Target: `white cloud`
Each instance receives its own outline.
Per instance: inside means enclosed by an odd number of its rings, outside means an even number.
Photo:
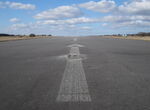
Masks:
[[[102,0],[98,2],[92,1],[86,3],[80,4],[79,5],[80,7],[85,8],[89,10],[100,12],[105,13],[109,12],[115,9],[116,5],[114,1],[110,0]]]
[[[74,18],[66,20],[65,19],[65,23],[72,24],[76,24],[87,23],[91,23],[98,22],[100,20],[98,19],[88,18],[84,17],[80,17],[78,18]]]
[[[34,17],[37,19],[60,19],[69,18],[78,17],[82,15],[82,13],[79,8],[78,8],[74,6],[62,6],[52,9],[50,9],[46,11],[44,11],[40,13],[39,13]]]
[[[91,30],[92,28],[88,26],[84,26],[79,29],[87,30]]]
[[[34,18],[36,19],[35,23],[31,23],[25,24],[24,23],[16,24],[11,25],[11,29],[14,30],[29,30],[31,33],[31,30],[39,30],[40,31],[39,27],[43,29],[44,30],[48,29],[53,31],[55,30],[59,31],[59,30],[67,32],[67,30],[74,32],[75,30],[80,32],[80,30],[84,31],[85,30],[89,30],[93,28],[86,26],[90,23],[99,23],[102,25],[101,26],[117,28],[124,27],[150,27],[150,0],[133,0],[129,2],[125,2],[125,3],[117,7],[115,1],[111,0],[102,0],[97,2],[93,1],[77,5],[65,6],[61,6],[41,12],[35,15]],[[102,13],[109,13],[109,16],[108,14],[100,18],[85,17],[85,15],[81,12],[80,8],[85,8],[89,10],[96,11]],[[2,5],[4,2],[0,2],[0,7],[4,8],[7,7],[13,8],[21,6],[18,4],[12,4],[15,2],[5,2],[5,5]],[[10,22],[17,22],[20,20],[16,18],[12,18],[11,20],[10,18]],[[23,9],[23,7],[21,8],[17,8],[19,9]]]
[[[102,26],[107,26],[108,24],[107,23],[103,23]]]
[[[129,3],[124,3],[124,4],[119,6],[118,9],[120,12],[121,13],[131,14],[144,15],[150,15],[150,0],[135,0]]]
[[[26,23],[14,24],[12,25],[8,28],[9,32],[17,32],[18,35],[18,33],[21,34],[28,34],[33,33],[38,34],[45,33],[45,34],[49,33],[53,34],[53,33],[57,34],[61,32],[64,34],[64,33],[68,33],[81,32],[82,34],[86,31],[88,31],[92,29],[92,27],[87,26],[83,26],[71,24],[64,24],[54,25],[50,25],[42,24],[38,22],[34,22],[36,23],[32,23],[24,24]]]
[[[18,24],[14,24],[10,26],[11,31],[12,30],[22,29],[25,28],[23,29],[28,28],[28,25],[23,23],[22,23]]]
[[[109,15],[110,16],[106,16],[101,19],[101,21],[106,22],[119,22],[121,19],[121,21],[125,19],[124,18],[123,16],[119,16]]]
[[[46,25],[44,24],[55,25],[66,24],[70,24],[70,25],[74,24],[78,24],[89,23],[94,23],[99,22],[99,19],[88,18],[84,17],[80,17],[78,18],[74,18],[62,20],[47,20],[37,21],[38,24],[41,24]]]
[[[112,27],[114,28],[127,27],[140,27],[138,28],[143,27],[149,27],[150,26],[150,22],[138,20],[134,21],[130,21],[118,23],[113,24]]]
[[[11,30],[25,30],[36,29],[40,28],[40,25],[36,23],[16,23],[18,24],[13,24],[8,28]]]
[[[110,16],[106,16],[101,19],[102,22],[106,22],[108,23],[106,24],[111,23],[111,27],[115,27],[116,28],[130,26],[130,27],[134,26],[138,26],[136,27],[141,26],[139,27],[143,26],[141,27],[146,26],[144,27],[150,26],[150,16],[141,16],[137,15],[129,16],[123,16],[119,15],[119,16],[112,15]]]
[[[124,4],[117,7],[116,8],[115,12],[111,15],[105,16],[99,21],[106,23],[109,25],[107,26],[117,27],[115,28],[123,27],[127,27],[127,26],[131,27],[135,26],[140,27],[144,27],[142,26],[149,27],[150,25],[149,26],[150,22],[150,0],[133,0],[129,2],[124,2]],[[109,22],[111,25],[108,24]]]
[[[37,21],[37,24],[42,25],[48,25],[46,24],[54,25],[63,24],[59,21],[61,20],[44,20],[40,21]]]
[[[118,15],[120,16],[111,15],[110,16],[106,16],[101,19],[101,21],[108,22],[121,22],[134,21],[138,20],[150,22],[150,16],[142,16],[136,15],[128,16]]]
[[[26,4],[15,2],[11,2],[7,1],[5,2],[0,2],[0,8],[7,8],[18,9],[29,10],[33,10],[37,7],[34,5],[30,4]]]
[[[5,8],[4,4],[2,4],[4,3],[0,1],[0,8]]]
[[[19,22],[21,20],[17,18],[12,18],[8,21],[13,22]]]

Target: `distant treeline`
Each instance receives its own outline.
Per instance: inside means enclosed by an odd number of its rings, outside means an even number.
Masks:
[[[0,37],[4,36],[3,37],[7,36],[5,37],[10,36],[28,36],[32,37],[39,36],[53,36],[51,34],[49,35],[42,34],[42,35],[31,34],[29,35],[20,35],[8,34],[0,33]]]
[[[10,34],[0,34],[0,36],[14,36],[16,35]]]
[[[127,36],[150,36],[150,32],[140,32],[136,34],[127,34]]]

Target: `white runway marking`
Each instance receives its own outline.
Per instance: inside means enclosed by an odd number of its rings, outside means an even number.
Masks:
[[[74,38],[73,41],[77,41],[77,38]]]
[[[91,101],[91,97],[90,97],[87,83],[83,67],[82,63],[82,59],[80,57],[79,47],[77,46],[72,46],[70,50],[70,54],[69,52],[67,63],[62,80],[60,87],[60,88],[56,101],[67,102],[76,102],[80,101],[85,102],[89,102]]]

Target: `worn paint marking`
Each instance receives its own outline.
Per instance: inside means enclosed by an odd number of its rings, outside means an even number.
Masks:
[[[67,63],[64,73],[61,83],[60,88],[56,101],[67,102],[79,102],[77,101],[85,102],[89,102],[91,101],[91,97],[90,97],[87,83],[86,78],[83,67],[82,63],[82,59],[80,57],[79,47],[76,46],[74,47],[75,46],[71,47],[70,52],[71,53],[69,53],[71,57],[68,57]]]

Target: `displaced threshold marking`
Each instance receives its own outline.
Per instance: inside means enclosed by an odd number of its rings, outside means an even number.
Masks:
[[[86,78],[83,67],[82,63],[82,59],[80,58],[80,54],[79,47],[76,45],[72,45],[71,49],[70,50],[70,54],[69,52],[67,63],[62,80],[60,86],[60,88],[56,101],[67,102],[89,102],[91,101],[91,97],[90,97],[87,83]]]

